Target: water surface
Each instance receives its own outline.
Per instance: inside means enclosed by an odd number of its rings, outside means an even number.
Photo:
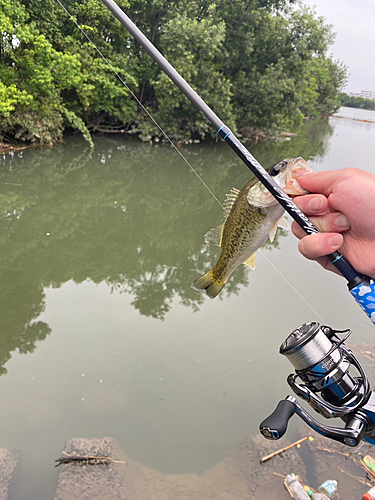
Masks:
[[[374,329],[347,291],[345,281],[299,256],[296,239],[290,234],[280,234],[273,245],[268,245],[257,258],[257,269],[253,272],[243,266],[234,273],[220,297],[212,301],[189,287],[192,281],[215,264],[220,249],[204,244],[203,234],[222,222],[222,209],[174,150],[166,145],[149,145],[124,137],[96,137],[93,152],[75,135],[55,147],[33,148],[0,157],[1,217],[0,221],[1,323],[0,354],[0,447],[22,449],[23,458],[15,489],[15,500],[53,499],[57,477],[53,462],[60,455],[67,438],[113,436],[132,459],[168,474],[193,472],[202,473],[226,457],[246,435],[257,434],[259,424],[289,392],[286,379],[292,368],[277,352],[285,337],[303,322],[318,320],[337,328],[353,328],[353,341],[373,343]],[[333,117],[328,121],[306,122],[288,142],[247,144],[257,159],[267,167],[286,157],[303,156],[316,171],[356,166],[374,173],[375,124]],[[180,149],[220,201],[232,187],[242,188],[251,174],[224,142],[212,145],[196,144]],[[290,437],[302,423],[296,421],[291,424]],[[343,107],[337,115],[356,116]]]

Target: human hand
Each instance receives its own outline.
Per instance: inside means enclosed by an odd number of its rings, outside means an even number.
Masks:
[[[326,256],[338,249],[359,273],[375,278],[375,176],[369,173],[356,168],[346,168],[341,170],[324,172],[308,173],[301,171],[298,180],[301,187],[312,193],[296,197],[292,200],[310,219],[322,233],[318,234],[307,235],[295,221],[292,225],[292,231],[300,240],[298,247],[300,252],[307,258],[311,260],[316,260],[325,268],[340,274],[337,269]]]

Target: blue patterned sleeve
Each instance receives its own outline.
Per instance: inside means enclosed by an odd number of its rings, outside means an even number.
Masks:
[[[356,301],[369,317],[375,325],[375,281],[371,280],[369,285],[361,284],[350,290],[350,292]]]

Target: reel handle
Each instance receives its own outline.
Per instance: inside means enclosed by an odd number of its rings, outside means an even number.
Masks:
[[[347,415],[345,428],[332,427],[322,424],[309,415],[298,403],[296,399],[292,396],[288,396],[285,400],[280,401],[274,412],[260,424],[260,431],[265,438],[269,439],[276,440],[282,437],[286,431],[289,420],[295,413],[311,428],[321,435],[329,438],[351,447],[357,446],[360,442],[368,430],[373,430],[374,424],[366,413],[360,411]]]
[[[287,429],[288,423],[290,419],[295,413],[295,406],[293,402],[287,399],[286,399],[279,402],[274,412],[261,423],[259,428],[262,435],[268,439],[276,440],[282,437],[285,433]]]

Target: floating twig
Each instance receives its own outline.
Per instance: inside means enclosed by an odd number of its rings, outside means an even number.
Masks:
[[[285,447],[262,458],[259,463],[263,463],[268,460],[272,458],[277,455],[278,455],[287,450],[301,443],[309,438],[308,436],[305,437],[297,441],[292,444]],[[310,440],[314,439],[310,437]]]
[[[332,453],[336,453],[340,454],[346,458],[346,459],[350,459],[359,467],[360,467],[364,468],[370,480],[373,480],[375,483],[375,473],[368,467],[365,464],[361,459],[362,453],[360,453],[356,456],[353,456],[351,452],[350,454],[328,448],[322,447],[317,447],[318,450],[327,451],[325,452]],[[342,472],[356,479],[361,482],[359,478],[354,476],[351,476],[351,474],[347,473],[337,466],[336,468],[337,468]],[[363,482],[363,484],[370,485],[366,482]],[[372,486],[371,483],[370,486]]]
[[[116,463],[121,463],[125,464],[126,462],[118,460],[105,456],[101,456],[79,455],[71,455],[65,452],[62,452],[65,456],[54,461],[58,463],[54,466],[57,467],[62,464],[73,463],[77,463],[82,465],[86,463],[97,464],[104,464],[108,465],[109,461]]]
[[[343,473],[351,477],[351,478],[355,479],[364,485],[371,487],[373,486],[373,485],[367,482],[362,478],[355,476],[349,473],[337,466],[336,468],[342,472]]]
[[[337,453],[343,456],[348,459],[350,458],[352,460],[356,463],[357,463],[356,459],[351,454],[342,452],[343,451],[339,451],[332,449],[324,447],[321,447],[317,446],[316,449],[318,450],[325,451],[329,453]]]

